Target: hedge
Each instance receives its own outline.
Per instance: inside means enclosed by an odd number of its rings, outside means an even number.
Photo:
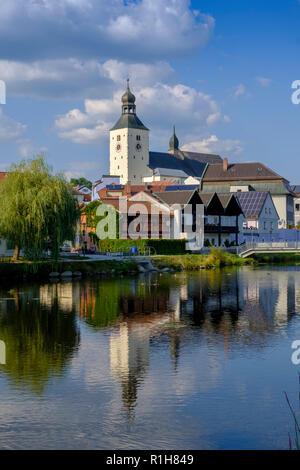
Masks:
[[[135,240],[127,239],[106,239],[104,240],[99,240],[98,244],[100,252],[114,252],[129,251],[130,247],[137,247],[138,249],[142,249],[148,247],[153,247],[157,254],[182,254],[186,253],[186,240],[170,239],[139,239]]]

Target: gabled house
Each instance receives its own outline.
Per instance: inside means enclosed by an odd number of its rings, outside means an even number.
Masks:
[[[238,200],[243,212],[243,216],[240,220],[240,230],[239,243],[255,241],[275,241],[278,233],[278,224],[279,216],[272,198],[269,192],[260,192],[252,191],[250,192],[240,192],[236,193],[236,197]]]
[[[232,163],[231,165],[225,157],[222,163],[210,164],[207,167],[203,176],[201,191],[206,192],[228,193],[229,192],[269,192],[272,198],[278,214],[279,215],[278,228],[288,228],[289,224],[294,224],[294,200],[295,196],[287,180],[259,162],[239,163]]]

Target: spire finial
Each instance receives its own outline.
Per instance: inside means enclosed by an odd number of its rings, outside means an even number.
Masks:
[[[127,82],[127,90],[129,90],[129,80],[130,80],[128,76],[126,80]]]
[[[171,138],[169,142],[170,150],[178,150],[179,148],[179,142],[175,132],[175,123],[173,126],[173,133]]]

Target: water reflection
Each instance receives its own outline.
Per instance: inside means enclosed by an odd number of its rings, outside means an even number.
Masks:
[[[6,347],[4,341],[0,340],[0,363],[1,365],[5,365],[6,363]]]
[[[97,364],[89,364],[88,350],[92,343],[99,364],[109,356],[105,366],[99,369],[99,389],[110,380],[121,397],[120,401],[128,423],[135,419],[142,392],[145,401],[145,393],[142,389],[148,378],[156,377],[162,390],[166,390],[163,374],[167,372],[170,382],[178,387],[176,393],[184,400],[185,393],[191,393],[191,389],[210,392],[209,387],[215,390],[225,362],[244,357],[245,353],[259,361],[258,355],[287,335],[300,310],[300,272],[299,268],[261,269],[244,268],[239,270],[208,271],[192,274],[182,273],[174,275],[142,275],[138,277],[95,279],[17,287],[10,290],[0,289],[0,338],[6,346],[6,365],[0,366],[0,376],[7,378],[11,386],[47,396],[45,385],[67,377],[78,352],[85,350],[83,369],[90,367],[97,369]],[[242,404],[247,403],[249,391],[246,380],[237,383],[236,395]],[[202,360],[196,375],[185,356],[196,352]],[[230,400],[233,384],[230,380],[222,393]],[[84,376],[77,372],[78,383],[84,382]],[[82,401],[86,391],[78,385]],[[151,400],[157,400],[156,396],[152,396],[150,387]],[[170,370],[166,368],[169,360]],[[235,370],[234,381],[238,375]]]
[[[42,393],[45,385],[51,376],[61,376],[79,343],[79,332],[75,312],[70,304],[68,295],[73,286],[61,285],[48,285],[43,287],[17,288],[9,291],[9,296],[4,297],[3,292],[0,299],[0,336],[6,345],[6,356],[5,367],[1,368],[1,372],[5,373],[11,383],[20,387],[27,387],[36,393]]]

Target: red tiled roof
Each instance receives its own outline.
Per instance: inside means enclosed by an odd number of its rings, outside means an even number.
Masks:
[[[0,183],[3,179],[4,181],[5,176],[6,178],[7,172],[0,172]]]

